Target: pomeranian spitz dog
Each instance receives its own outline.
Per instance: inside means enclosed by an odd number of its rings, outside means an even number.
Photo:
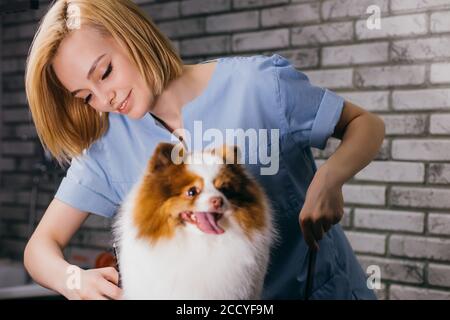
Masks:
[[[224,146],[190,153],[169,143],[160,143],[156,148],[141,178],[130,190],[118,212],[113,225],[114,240],[118,247],[118,260],[124,299],[261,299],[263,284],[269,261],[270,247],[274,244],[277,234],[273,223],[271,205],[262,188],[238,161],[241,150],[236,146]],[[174,154],[183,161],[173,161]]]

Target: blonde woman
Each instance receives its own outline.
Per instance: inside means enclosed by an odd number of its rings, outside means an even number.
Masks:
[[[278,145],[278,169],[271,175],[260,175],[258,170],[252,170],[271,199],[282,238],[279,246],[272,250],[270,266],[264,284],[263,299],[376,299],[366,282],[367,276],[358,263],[339,223],[343,214],[342,185],[372,160],[377,153],[384,137],[384,125],[380,118],[351,103],[329,90],[311,85],[305,75],[294,68],[288,60],[278,54],[225,57],[185,66],[168,40],[142,11],[130,0],[57,0],[51,6],[41,22],[29,52],[26,71],[26,93],[36,129],[41,142],[61,164],[70,164],[68,171],[38,226],[27,244],[24,255],[25,266],[35,281],[60,293],[70,299],[119,299],[118,274],[114,268],[84,270],[77,268],[81,281],[79,286],[69,283],[68,276],[73,268],[64,258],[62,251],[90,213],[112,218],[125,196],[144,169],[158,142],[184,141],[186,148],[191,149],[189,132],[194,134],[194,121],[201,121],[203,129],[216,129],[223,133],[228,129],[278,130],[279,138],[266,142],[266,146]],[[323,149],[330,136],[342,139],[339,147],[320,169],[316,168],[310,147]],[[305,297],[308,248],[318,249],[311,296]]]

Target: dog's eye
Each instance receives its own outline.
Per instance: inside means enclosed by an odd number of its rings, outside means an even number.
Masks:
[[[190,188],[189,188],[187,192],[187,195],[190,197],[192,197],[198,194],[198,191],[196,187],[195,186]]]

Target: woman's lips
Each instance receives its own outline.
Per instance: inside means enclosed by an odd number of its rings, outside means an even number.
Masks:
[[[132,90],[130,90],[130,92],[126,99],[125,100],[122,106],[122,107],[119,108],[118,111],[119,112],[122,114],[127,114],[129,112],[130,106],[130,102],[131,94]]]

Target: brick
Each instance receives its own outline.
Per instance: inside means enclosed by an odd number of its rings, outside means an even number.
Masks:
[[[185,40],[181,41],[180,48],[181,53],[186,56],[206,54],[218,54],[228,52],[230,47],[230,41],[228,36],[213,36],[211,37],[204,37],[197,39],[189,40]]]
[[[390,196],[391,200],[391,204],[395,206],[404,206],[422,208],[450,208],[450,190],[444,189],[424,187],[408,187],[392,186]]]
[[[275,8],[265,9],[261,10],[261,23],[263,27],[267,27],[280,26],[290,24],[299,24],[311,22],[318,22],[320,17],[319,16],[319,4],[314,2],[310,3],[297,5],[285,6]]]
[[[450,141],[447,139],[394,139],[392,143],[392,158],[398,160],[450,160]]]
[[[425,66],[384,66],[382,67],[362,67],[355,70],[355,84],[359,87],[384,87],[389,86],[412,85],[417,85],[425,83]]]
[[[24,73],[23,75],[24,69],[23,71],[19,71],[19,74],[15,73],[11,73],[9,74],[5,72],[3,75],[3,90],[4,92],[11,91],[23,91],[25,90],[24,79]]]
[[[168,38],[174,39],[185,36],[201,35],[205,33],[205,18],[195,18],[193,19],[189,19],[179,20],[168,22],[159,23],[158,27]]]
[[[281,4],[285,4],[289,3],[290,0],[234,0],[233,3],[233,7],[236,9],[253,8],[267,6]]]
[[[22,187],[27,188],[31,186],[32,184],[33,177],[29,174],[17,173],[6,173],[2,175],[3,183],[3,184],[7,186],[9,185],[13,185],[16,187]]]
[[[293,45],[313,45],[326,43],[330,43],[342,41],[351,41],[353,37],[353,26],[351,22],[340,22],[336,23],[333,23],[316,25],[301,27],[292,28],[291,33],[291,40]]]
[[[322,48],[322,64],[325,66],[343,65],[352,64],[363,64],[384,62],[388,61],[388,42],[376,42],[378,43],[358,44],[326,47]]]
[[[26,59],[27,58],[23,57],[21,58],[16,58],[4,59],[2,62],[2,69],[3,73],[25,72],[25,64]],[[3,81],[7,80],[4,76]],[[23,80],[23,75],[22,77],[22,82]]]
[[[20,24],[21,25],[5,26],[3,29],[2,37],[3,35],[2,41],[16,40],[20,39],[24,39],[33,38],[34,35],[37,29],[37,25],[33,22],[32,23]]]
[[[432,234],[441,235],[439,234],[444,235],[446,236],[450,234],[450,215],[446,214],[430,213],[428,216],[428,231]]]
[[[446,83],[450,82],[450,63],[436,63],[431,65],[430,72],[430,81],[433,83]]]
[[[396,11],[410,10],[427,9],[434,9],[442,7],[447,7],[450,5],[448,1],[449,0],[410,0],[406,1],[402,0],[391,0],[391,10]]]
[[[400,281],[400,282],[420,284],[424,282],[424,263],[407,261],[403,261],[396,259],[391,259],[372,257],[364,256],[366,257],[359,257],[358,260],[361,264],[365,271],[371,265],[375,265],[379,267],[381,272],[381,279],[384,280]]]
[[[15,160],[12,158],[4,158],[0,157],[0,172],[5,172],[14,171],[16,168]]]
[[[144,5],[139,7],[154,21],[161,21],[159,20],[178,18],[180,15],[179,2],[170,2],[166,3],[158,4]]]
[[[446,32],[450,31],[450,11],[445,11],[447,12],[435,12],[430,15],[430,21],[431,31],[435,33],[442,32]]]
[[[424,213],[418,212],[375,209],[370,209],[356,208],[354,212],[354,227],[381,230],[416,232],[422,233],[424,229]]]
[[[450,109],[450,89],[419,89],[417,90],[394,90],[392,97],[392,105],[395,110],[421,110],[444,109]]]
[[[318,49],[298,49],[294,50],[287,50],[279,52],[279,54],[291,61],[293,65],[297,68],[302,68],[317,67],[319,60],[319,53]]]
[[[450,292],[447,292],[439,290],[422,288],[405,286],[395,285],[390,286],[389,296],[391,300],[450,300]]]
[[[30,124],[25,124],[27,125],[17,125],[15,128],[15,137],[17,137],[24,140],[32,138],[38,138],[37,133],[34,125]]]
[[[441,184],[450,184],[450,164],[440,163],[431,163],[429,164],[428,175],[428,183]]]
[[[308,77],[310,81],[313,85],[319,86],[327,88],[345,88],[352,87],[353,69],[327,69],[329,70],[309,71],[305,71],[305,73]]]
[[[182,15],[203,14],[207,14],[224,11],[227,11],[231,9],[231,0],[210,0],[206,1],[202,0],[188,0],[181,2],[181,11]]]
[[[234,31],[238,30],[240,31],[252,29],[256,29],[259,24],[259,15],[258,11],[245,11],[247,12],[229,14],[217,15],[211,16],[206,18],[206,30],[208,33],[224,31]]]
[[[31,235],[32,230],[28,230],[28,224],[26,224],[19,222],[14,221],[10,221],[8,224],[7,228],[5,228],[3,236],[6,238],[16,239],[14,240],[24,239],[24,240],[28,239]]]
[[[393,161],[373,161],[355,175],[354,179],[357,180],[371,181],[394,182],[424,182],[424,164],[416,163]]]
[[[350,101],[368,111],[384,111],[388,110],[389,95],[389,91],[366,91],[350,92],[346,92],[338,91],[337,93],[346,99]]]
[[[316,149],[318,148],[311,148],[312,153],[315,158],[329,158],[336,150],[340,143],[340,140],[332,137],[330,137],[327,142],[326,146],[324,150]],[[389,158],[390,156],[390,149],[389,142],[386,138],[382,144],[380,149],[378,153],[375,157],[374,160],[385,160]]]
[[[344,231],[354,251],[360,253],[384,254],[385,252],[386,235],[366,233],[351,231]]]
[[[450,239],[424,237],[396,235],[391,235],[389,243],[389,251],[392,255],[413,258],[423,258],[427,259],[449,261],[450,259],[450,250],[447,249],[450,247]]]
[[[433,134],[450,134],[450,114],[432,114],[430,118],[430,133]]]
[[[250,50],[260,50],[282,48],[288,47],[289,43],[289,29],[277,29],[275,30],[261,31],[249,33],[244,33],[236,34],[232,36],[232,48],[233,52],[238,52]]]
[[[417,14],[413,15],[406,15],[390,17],[383,17],[381,20],[381,29],[367,29],[367,19],[357,21],[355,25],[357,39],[373,39],[390,37],[403,36],[423,35],[427,33],[427,19],[425,14]]]
[[[407,40],[401,40],[392,42],[391,53],[392,61],[408,61],[410,62],[421,59],[428,59],[426,60],[446,58],[450,57],[450,50],[447,49],[450,47],[450,37],[433,37],[435,38],[430,38]]]
[[[360,17],[366,14],[366,11],[369,6],[374,5],[378,6],[383,13],[388,11],[388,0],[330,0],[322,2],[322,15],[325,20],[334,18],[347,17]]]
[[[450,288],[450,266],[446,265],[431,263],[430,263],[428,267],[428,282],[433,285]]]
[[[21,155],[19,156],[33,155],[35,152],[35,144],[31,142],[7,142],[3,141],[1,146],[2,148],[2,153],[5,155]]]
[[[351,208],[344,207],[344,213],[342,218],[339,222],[342,227],[347,228],[351,227],[352,223],[352,217]]]
[[[31,114],[28,109],[24,108],[15,108],[13,109],[4,109],[2,113],[2,118],[4,123],[27,122],[30,122],[32,119]]]
[[[3,255],[15,260],[23,261],[23,253],[25,249],[26,243],[27,241],[24,239],[2,239],[0,244],[2,248],[3,252]]]
[[[111,224],[111,219],[105,218],[105,217],[93,214],[90,214],[83,224],[83,227],[90,228],[102,229],[106,229],[110,228]]]
[[[10,92],[8,93],[3,93],[2,96],[3,102],[3,106],[11,107],[12,106],[19,106],[17,105],[23,106],[28,104],[28,103],[25,92]]]
[[[33,21],[37,22],[37,20],[44,16],[47,10],[46,6],[41,6],[40,9],[36,10],[31,10],[23,12],[19,12],[7,14],[2,16],[3,24],[5,25],[21,23],[24,23],[28,22]]]
[[[27,39],[28,40],[23,40],[11,42],[6,42],[2,43],[2,54],[3,58],[12,57],[14,58],[27,56],[30,45],[30,41]]]
[[[406,135],[415,134],[417,135],[426,133],[427,115],[415,114],[411,115],[407,114],[400,115],[379,115],[385,123],[386,135]]]
[[[357,204],[380,205],[385,205],[385,195],[386,187],[382,186],[365,185],[361,185],[351,184],[353,185],[344,184],[343,189],[342,187],[344,202],[347,204]]]
[[[1,205],[0,208],[2,221],[7,221],[5,220],[12,221],[23,221],[28,220],[29,216],[29,207],[10,206],[6,205]]]

